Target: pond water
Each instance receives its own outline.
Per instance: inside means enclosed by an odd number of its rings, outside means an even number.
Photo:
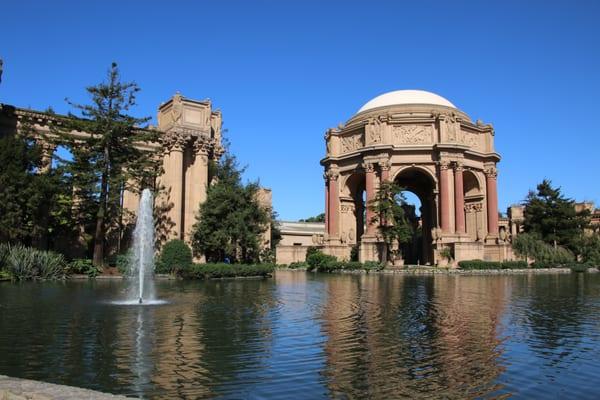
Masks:
[[[454,398],[598,398],[597,387],[600,380],[600,274],[477,276],[327,275],[279,271],[273,279],[196,282],[157,281],[157,297],[168,302],[162,305],[137,307],[109,303],[123,296],[124,282],[113,281],[12,284],[0,282],[0,374],[59,383],[144,398],[370,398],[387,399],[407,397]]]

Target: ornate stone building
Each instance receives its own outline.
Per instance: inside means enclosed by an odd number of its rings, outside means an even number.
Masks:
[[[155,205],[166,212],[165,225],[164,239],[179,238],[189,241],[191,230],[200,205],[205,200],[209,181],[209,160],[217,161],[224,151],[221,141],[222,116],[220,111],[213,110],[210,100],[199,101],[186,98],[177,93],[168,101],[160,105],[158,111],[158,125],[156,129],[161,132],[160,143],[140,143],[140,148],[161,146],[163,173],[154,184],[155,189],[162,186],[163,190],[155,200]],[[44,168],[50,168],[52,155],[56,148],[45,142],[44,138],[52,135],[52,124],[59,124],[63,116],[4,105],[0,111],[0,136],[20,132],[26,127],[37,135],[38,139],[43,142],[46,160]],[[135,213],[139,203],[138,193],[126,191],[123,195],[123,207]],[[270,203],[270,192],[261,196],[261,201]],[[72,131],[71,135],[84,137],[88,133]]]
[[[383,94],[368,102],[344,124],[328,130],[325,135],[326,157],[320,162],[324,166],[326,215],[325,232],[325,251],[341,258],[348,258],[352,247],[358,245],[360,261],[377,260],[381,258],[382,240],[370,209],[365,205],[375,197],[380,181],[393,181],[417,196],[421,203],[420,217],[423,237],[419,257],[420,264],[444,263],[439,252],[445,248],[450,249],[456,261],[470,259],[501,260],[511,258],[510,247],[500,235],[497,193],[497,163],[501,160],[494,147],[494,128],[479,121],[473,122],[469,116],[444,98],[429,92],[414,90],[402,90]]]

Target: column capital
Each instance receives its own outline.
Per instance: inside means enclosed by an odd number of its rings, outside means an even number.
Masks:
[[[464,164],[461,162],[455,162],[454,165],[454,170],[458,172],[463,171],[464,171]]]
[[[495,167],[491,167],[484,169],[484,171],[483,171],[486,176],[486,177],[494,179],[497,177],[497,168]]]
[[[176,151],[177,152],[183,152],[189,141],[190,137],[186,135],[176,132],[169,132],[164,135],[161,140],[166,152]]]
[[[209,142],[201,138],[197,138],[195,142],[193,144],[193,150],[195,155],[208,155],[208,154],[212,147],[212,143]]]
[[[442,160],[438,162],[441,170],[448,170],[451,164],[450,161],[446,160]]]
[[[329,170],[326,171],[324,175],[326,178],[327,179],[331,181],[337,181],[339,177],[339,173],[337,171],[329,169]]]
[[[366,173],[371,173],[375,171],[375,163],[371,162],[363,162],[362,166]]]
[[[391,162],[388,160],[384,161],[379,163],[379,164],[382,171],[389,171],[391,168]]]

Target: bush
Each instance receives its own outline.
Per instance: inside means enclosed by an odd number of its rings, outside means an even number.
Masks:
[[[52,252],[43,251],[18,245],[14,246],[8,246],[8,249],[4,249],[5,253],[4,258],[4,269],[15,279],[19,280],[42,279],[63,279],[66,274],[66,262],[62,255]]]
[[[467,260],[465,261],[460,261],[458,264],[460,269],[465,270],[489,270],[512,269],[524,269],[528,268],[527,262],[523,261],[511,261],[497,262],[493,261],[473,260]]]
[[[583,273],[587,272],[588,268],[590,268],[590,266],[589,264],[581,263],[574,263],[569,266],[572,272],[579,273]]]
[[[1,270],[5,269],[6,265],[6,260],[8,256],[10,245],[9,245],[5,243],[0,243],[0,270]]]
[[[132,254],[132,250],[128,250],[128,251],[122,254],[117,255],[116,260],[116,266],[119,273],[124,276],[129,274],[130,267]]]
[[[206,264],[192,264],[183,274],[184,278],[195,279],[208,279],[221,278],[244,277],[264,277],[271,276],[275,268],[273,264],[258,264],[254,265],[236,264],[214,263],[210,263]]]
[[[175,239],[166,243],[163,247],[156,263],[155,271],[158,273],[171,273],[182,274],[188,270],[192,264],[192,253],[190,248],[183,240]]]
[[[305,262],[293,262],[288,265],[287,264],[287,268],[292,269],[306,269],[308,268],[308,264]]]
[[[322,251],[316,249],[312,252],[310,247],[307,251],[306,263],[308,264],[307,270],[311,271],[315,270],[320,271],[326,268],[327,264],[334,263],[337,261],[336,257],[329,255],[324,254]]]
[[[518,235],[514,238],[512,246],[516,254],[522,257],[527,257],[535,259],[535,264],[545,265],[545,267],[555,267],[571,263],[575,260],[575,256],[568,250],[562,247],[555,247],[541,240],[538,235],[527,233],[523,233]]]
[[[600,266],[600,234],[595,234],[588,236],[584,236],[581,241],[580,249],[581,251],[582,261],[588,264],[596,266]]]
[[[87,275],[92,278],[97,276],[101,272],[97,267],[93,266],[92,260],[88,259],[76,259],[72,261],[67,265],[67,272],[70,274],[83,274]]]

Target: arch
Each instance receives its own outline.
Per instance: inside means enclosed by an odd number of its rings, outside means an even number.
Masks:
[[[484,194],[482,182],[476,171],[466,170],[463,173],[463,187],[465,207],[463,212],[465,213],[465,226],[466,234],[474,241],[480,239],[485,229],[485,216],[483,213],[483,204]]]
[[[428,169],[418,166],[411,165],[400,169],[394,176],[394,182],[400,186],[405,190],[413,193],[419,198],[421,205],[420,215],[418,223],[421,229],[421,239],[413,239],[411,250],[405,252],[409,262],[414,263],[418,262],[422,264],[433,263],[434,259],[431,229],[437,226],[437,211],[435,199],[435,195],[437,180]],[[414,240],[418,240],[421,242],[416,244]]]
[[[344,196],[340,199],[341,203],[341,237],[348,245],[355,245],[359,243],[365,230],[365,213],[366,209],[365,198],[365,173],[361,171],[355,171],[345,177],[342,188]]]

